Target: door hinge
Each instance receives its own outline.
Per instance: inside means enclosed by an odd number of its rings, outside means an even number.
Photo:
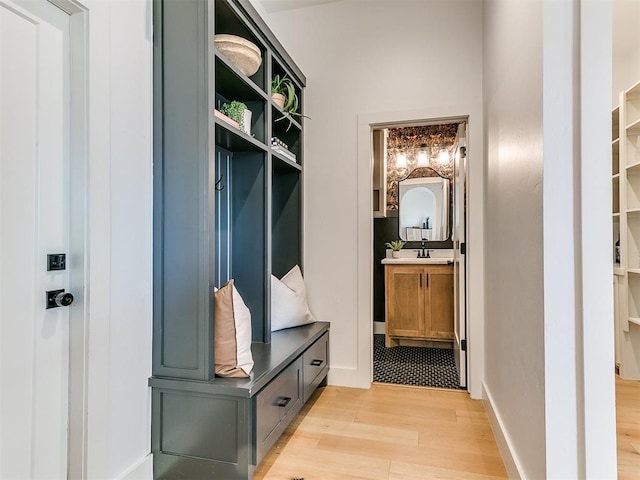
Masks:
[[[465,242],[461,242],[460,245],[460,252],[462,255],[466,255],[466,244]]]
[[[460,348],[462,351],[466,351],[467,349],[467,343],[466,339],[462,339],[461,342]]]

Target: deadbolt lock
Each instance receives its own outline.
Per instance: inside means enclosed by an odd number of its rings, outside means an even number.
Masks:
[[[68,306],[72,304],[74,299],[73,295],[70,293],[66,293],[64,289],[57,290],[46,291],[46,308],[48,309]]]

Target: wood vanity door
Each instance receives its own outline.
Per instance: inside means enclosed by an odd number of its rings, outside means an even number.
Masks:
[[[429,274],[429,288],[426,293],[428,305],[425,308],[431,312],[430,319],[426,324],[426,336],[433,339],[444,339],[448,340],[454,338],[454,327],[453,323],[454,313],[453,290],[454,278],[452,268],[448,266],[434,266],[428,268]]]
[[[388,347],[395,343],[389,337],[398,337],[421,338],[425,336],[425,326],[431,314],[425,310],[425,302],[424,289],[426,285],[426,274],[422,266],[392,265],[387,265],[385,269],[386,299],[386,343]]]

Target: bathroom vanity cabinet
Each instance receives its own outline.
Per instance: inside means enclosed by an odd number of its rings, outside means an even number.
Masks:
[[[386,326],[385,343],[387,347],[396,346],[404,339],[416,340],[443,341],[451,342],[454,338],[454,278],[452,265],[432,264],[385,264],[385,300]]]

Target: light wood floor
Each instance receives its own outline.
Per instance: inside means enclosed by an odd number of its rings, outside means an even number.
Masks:
[[[374,384],[370,390],[329,387],[317,391],[261,464],[255,475],[256,480],[287,480],[300,477],[306,480],[357,479],[486,479],[507,477],[481,402],[472,400],[463,392]],[[618,480],[636,480],[640,478],[640,382],[622,380],[616,376]]]
[[[261,464],[255,474],[255,480],[304,478],[304,480],[359,479],[483,479],[508,478],[481,402],[473,400],[464,392],[374,384],[370,390],[335,387],[327,387],[316,393]]]
[[[623,380],[616,376],[616,394],[617,440],[618,464],[618,476],[619,480],[636,480],[640,478],[640,381]]]

